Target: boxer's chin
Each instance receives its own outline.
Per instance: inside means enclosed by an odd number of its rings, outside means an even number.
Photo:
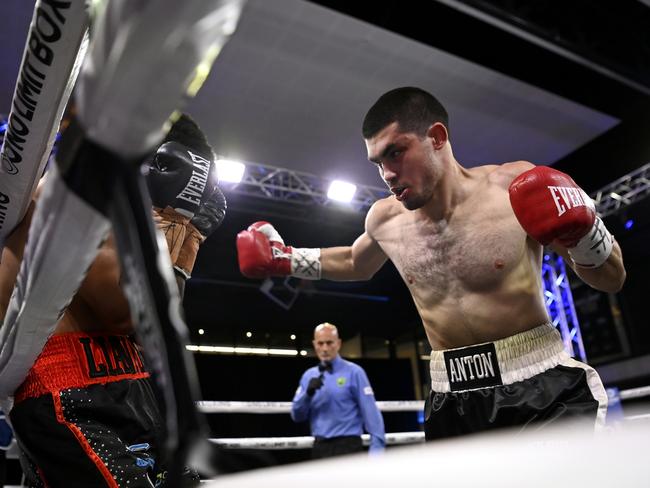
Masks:
[[[407,190],[408,193],[406,195],[402,195],[400,201],[404,207],[408,210],[415,210],[420,208],[424,206],[427,200],[421,195],[417,195],[413,194],[410,190]]]

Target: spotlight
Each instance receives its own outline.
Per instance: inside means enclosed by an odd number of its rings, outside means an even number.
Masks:
[[[291,340],[295,340],[296,339],[296,335],[295,334],[291,334],[290,337]]]
[[[343,181],[335,180],[330,184],[327,195],[329,199],[347,203],[351,201],[356,191],[356,185]]]
[[[246,333],[246,337],[251,338],[252,336],[252,332],[248,331]]]
[[[305,356],[307,355],[307,351],[305,350],[301,350],[300,352],[300,356]]]
[[[199,329],[198,332],[199,335],[204,335],[205,332],[204,329]]]
[[[224,159],[219,159],[216,161],[217,169],[217,173],[220,181],[234,183],[238,183],[242,180],[245,169],[245,165],[241,162]]]

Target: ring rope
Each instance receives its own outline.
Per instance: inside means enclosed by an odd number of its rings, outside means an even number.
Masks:
[[[302,449],[311,448],[314,443],[314,437],[310,436],[297,436],[295,437],[267,437],[245,438],[228,438],[210,439],[211,442],[225,448],[232,449],[245,449],[250,448],[270,450],[297,449]],[[424,432],[416,431],[412,432],[386,433],[386,445],[394,445],[420,443],[424,443]],[[364,446],[370,445],[370,436],[367,434],[362,434],[362,439]]]
[[[243,413],[266,414],[278,414],[291,412],[291,402],[273,402],[251,401],[197,401],[197,407],[204,413]],[[376,401],[379,411],[386,412],[411,411],[422,411],[424,408],[424,401],[413,400],[415,401]],[[620,400],[626,400],[650,396],[650,386],[645,386],[621,391],[618,393]]]
[[[650,421],[650,414],[637,414],[639,415],[634,415],[626,417],[624,417],[623,421]]]
[[[619,396],[621,400],[625,400],[630,399],[639,398],[647,396],[650,396],[650,386],[646,386],[642,387],[634,388],[626,390],[619,391]]]
[[[202,413],[245,413],[268,414],[282,414],[291,412],[291,402],[273,402],[251,401],[199,401],[195,403]],[[376,403],[380,411],[385,412],[412,411],[422,411],[424,408],[424,401],[419,401],[377,401]]]

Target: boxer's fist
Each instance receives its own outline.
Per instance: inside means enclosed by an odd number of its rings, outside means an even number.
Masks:
[[[538,166],[523,173],[513,180],[509,188],[510,199],[515,215],[526,232],[537,241],[544,245],[557,242],[565,247],[573,247],[592,227],[596,216],[593,208],[583,192],[568,175],[548,167]]]
[[[176,141],[169,141],[161,145],[148,163],[147,182],[154,206],[161,208],[169,207],[186,216],[192,218],[211,196],[215,188],[216,182],[216,166],[211,159],[206,159],[190,148]]]
[[[187,226],[187,232],[177,259],[173,264],[177,272],[186,279],[190,278],[196,259],[199,247],[211,233],[219,227],[225,218],[226,206],[226,199],[219,187],[215,186],[213,193],[198,209]]]
[[[289,246],[285,246],[283,239],[272,225],[267,222],[259,221],[250,225],[247,230],[240,232],[237,236],[237,243],[238,257],[240,270],[244,276],[251,278],[266,278],[272,276],[287,276],[291,274],[291,260],[293,249]]]
[[[194,120],[188,114],[182,114],[173,124],[163,142],[145,164],[147,170],[146,179],[154,208],[154,219],[157,226],[165,235],[174,269],[186,279],[190,277],[199,247],[206,237],[220,225],[225,217],[226,201],[221,191],[217,186],[216,166],[213,151],[203,133]]]
[[[568,249],[571,256],[577,264],[587,267],[599,266],[606,260],[612,250],[613,240],[596,214],[593,202],[571,177],[559,171],[543,166],[538,166],[521,174],[513,180],[509,188],[510,201],[515,215],[523,228],[529,235],[543,245],[556,243]]]
[[[207,237],[222,224],[225,217],[227,206],[225,196],[219,187],[215,186],[213,192],[199,208],[192,218],[191,222],[201,234],[203,237]]]
[[[285,245],[283,239],[272,225],[267,222],[260,221],[250,225],[247,230],[240,232],[237,236],[237,246],[239,266],[242,274],[247,277],[257,279],[275,276],[286,276],[290,275],[306,279],[320,279],[321,270],[320,265],[320,249],[302,248],[295,248]]]

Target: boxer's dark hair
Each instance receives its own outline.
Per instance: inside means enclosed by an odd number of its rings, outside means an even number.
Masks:
[[[163,143],[172,141],[180,143],[186,146],[203,157],[209,160],[214,160],[214,153],[205,135],[198,125],[189,115],[184,113],[176,120],[163,141]]]
[[[394,122],[398,122],[400,132],[412,132],[421,137],[425,135],[428,128],[437,121],[443,123],[448,131],[448,114],[443,105],[432,95],[424,90],[414,87],[401,87],[389,91],[382,95],[367,112],[362,125],[362,132],[364,139],[370,139],[387,126]]]

